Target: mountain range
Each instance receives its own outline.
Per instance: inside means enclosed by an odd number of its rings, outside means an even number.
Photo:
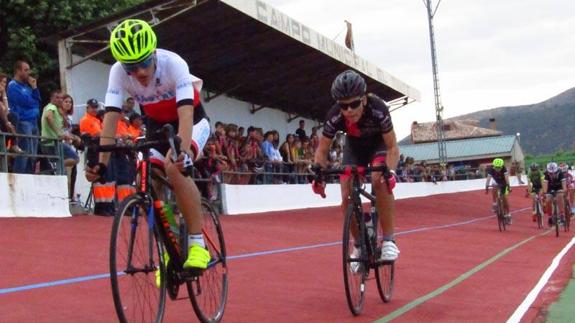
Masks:
[[[496,123],[496,129],[502,131],[504,135],[514,135],[520,132],[520,144],[525,154],[535,155],[555,153],[561,150],[566,151],[571,151],[575,149],[575,87],[538,104],[502,107],[480,111],[451,118],[455,120],[479,120],[479,127],[490,128],[489,119],[494,118]],[[401,141],[405,142],[407,138]]]

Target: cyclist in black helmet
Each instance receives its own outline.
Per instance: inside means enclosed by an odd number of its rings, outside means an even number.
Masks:
[[[536,220],[536,200],[539,194],[541,196],[542,184],[544,178],[544,174],[540,171],[538,163],[531,163],[527,178],[528,180],[528,190],[532,197],[533,202],[532,213],[532,221],[535,222]]]
[[[373,166],[386,164],[393,175],[399,160],[399,150],[388,107],[382,99],[375,95],[367,92],[366,81],[356,71],[348,70],[337,76],[332,85],[331,92],[333,98],[336,102],[327,114],[322,136],[315,154],[315,162],[323,168],[328,166],[327,158],[330,145],[337,131],[343,131],[346,135],[342,165]],[[382,249],[381,260],[390,261],[395,261],[400,253],[394,241],[394,197],[392,191],[396,182],[395,176],[389,177],[389,188],[386,184],[382,172],[374,172],[372,176],[372,184],[376,194],[376,208],[382,219],[381,224],[384,242]],[[340,179],[342,199],[341,207],[344,215],[349,202],[347,198],[350,194],[352,185],[350,176],[341,175]],[[313,183],[314,192],[325,196],[323,183]],[[355,249],[353,253],[359,254],[359,250]]]

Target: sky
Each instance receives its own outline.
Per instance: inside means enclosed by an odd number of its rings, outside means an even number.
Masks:
[[[531,104],[543,101],[575,86],[575,0],[441,0],[434,21],[441,100],[444,107],[444,118],[504,106]],[[356,53],[421,92],[421,101],[410,104],[392,113],[395,130],[399,140],[408,134],[412,121],[425,122],[435,120],[435,109],[429,35],[426,7],[421,0],[264,0],[268,3],[314,30],[342,44],[345,36],[345,20],[352,22]]]

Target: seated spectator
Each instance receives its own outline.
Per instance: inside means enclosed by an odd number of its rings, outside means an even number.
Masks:
[[[273,175],[269,174],[275,172],[275,154],[273,144],[273,132],[269,131],[264,134],[265,140],[261,144],[261,149],[265,158],[264,167],[265,174],[264,175],[264,184],[271,184],[272,182]]]
[[[143,120],[141,116],[137,113],[132,113],[130,117],[129,118],[129,123],[128,132],[133,139],[135,139],[144,135],[142,128],[143,122]]]
[[[296,138],[294,144],[294,148],[292,153],[294,157],[294,161],[296,166],[296,173],[298,174],[297,178],[299,184],[306,184],[308,181],[307,175],[305,175],[309,173],[308,167],[310,163],[311,165],[312,159],[306,159],[306,151],[302,145],[302,141]],[[309,141],[307,141],[307,145],[309,145]]]
[[[258,183],[259,179],[258,174],[263,172],[264,170],[263,164],[264,158],[259,142],[260,137],[256,128],[252,126],[250,126],[247,131],[248,135],[246,140],[243,145],[240,151],[242,157],[242,161],[246,163],[250,172],[253,174],[248,182],[252,183]]]
[[[83,144],[81,139],[79,135],[74,134],[72,122],[72,118],[74,111],[74,103],[73,99],[70,95],[66,94],[63,97],[62,106],[62,110],[64,118],[64,132],[68,137],[65,142],[76,150],[76,155],[78,155],[77,150],[83,150]],[[70,168],[69,181],[69,198],[71,202],[75,201],[75,185],[77,177],[77,163]]]
[[[73,142],[76,138],[69,133],[66,127],[68,122],[63,109],[63,96],[61,90],[56,90],[51,93],[51,99],[49,104],[44,109],[41,119],[41,130],[42,136],[41,147],[42,153],[50,155],[57,155],[58,153],[56,149],[57,147],[56,143],[60,140],[63,153],[65,167],[72,167],[78,163],[79,159],[77,154],[70,144],[67,142]]]
[[[307,137],[305,129],[305,120],[301,119],[299,122],[299,127],[295,132],[297,136],[298,136],[300,140],[302,140]]]
[[[296,177],[291,174],[295,172],[295,168],[294,159],[292,153],[292,149],[294,145],[294,134],[287,134],[284,143],[281,144],[279,151],[282,157],[283,163],[283,171],[291,175],[285,175],[283,181],[292,184],[296,183]]]
[[[202,178],[209,179],[206,186],[206,195],[208,199],[213,200],[219,199],[215,185],[221,181],[222,176],[223,166],[226,166],[226,162],[221,159],[222,156],[217,154],[216,145],[216,139],[212,136],[207,141],[203,151],[203,157],[196,162],[196,166],[199,171]]]
[[[224,175],[224,183],[237,184],[240,180],[238,172],[241,170],[242,166],[239,149],[239,143],[237,137],[237,125],[233,124],[229,124],[225,126],[226,149],[225,153],[228,159],[228,164],[230,173]]]
[[[16,114],[9,111],[8,99],[6,94],[7,76],[0,73],[0,131],[9,133],[16,134],[16,126],[18,123],[18,118]],[[16,153],[23,153],[22,149],[16,144],[16,137],[6,137],[6,141],[5,144],[9,152]]]

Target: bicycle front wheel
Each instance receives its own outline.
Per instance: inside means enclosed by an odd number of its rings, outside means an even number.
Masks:
[[[202,231],[206,245],[211,257],[208,267],[200,276],[186,283],[194,311],[201,322],[219,322],[222,318],[224,313],[228,290],[228,273],[225,244],[222,228],[217,214],[211,205],[207,200],[202,199],[202,209],[204,225]]]
[[[538,200],[536,203],[536,212],[538,228],[541,229],[543,228],[543,214],[541,202]]]
[[[148,225],[147,217],[148,203],[138,196],[134,195],[125,199],[121,205],[114,219],[110,244],[110,276],[115,309],[120,322],[161,322],[163,317],[166,297],[165,279],[161,279],[160,287],[156,286],[156,270],[165,273],[164,265],[160,260],[160,255],[163,248],[158,238],[158,233],[155,226]]]
[[[504,207],[501,198],[498,198],[497,203],[497,212],[498,224],[500,232],[507,230],[506,229],[506,220],[504,217]]]
[[[365,251],[365,242],[361,233],[360,226],[357,219],[363,219],[360,214],[356,214],[358,211],[352,203],[347,210],[344,222],[344,227],[342,244],[343,272],[345,289],[348,307],[354,315],[359,315],[363,308],[365,296],[365,288],[366,272],[368,269],[363,263],[361,253]],[[357,238],[354,238],[354,231],[357,236]],[[361,252],[357,252],[358,248]]]
[[[394,262],[384,262],[382,263],[378,263],[375,272],[376,281],[379,294],[382,301],[386,303],[390,302],[393,293],[394,281],[394,273],[395,269]],[[376,250],[379,251],[377,255],[378,259],[381,252],[383,243],[383,232],[380,225],[378,223],[377,236],[377,246]]]

